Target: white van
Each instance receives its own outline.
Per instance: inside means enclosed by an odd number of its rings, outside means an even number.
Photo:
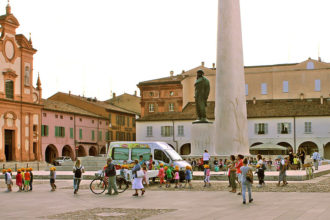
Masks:
[[[184,178],[184,171],[186,167],[191,165],[182,159],[180,155],[171,147],[167,143],[163,142],[111,142],[108,150],[107,157],[113,159],[114,164],[123,164],[124,161],[127,161],[128,164],[135,160],[139,160],[140,155],[142,155],[144,160],[148,163],[151,154],[156,167],[161,163],[165,165],[170,166],[172,163],[174,167],[179,165],[181,179]],[[156,177],[159,172],[150,172],[148,175],[149,178]],[[154,175],[153,173],[158,173]]]

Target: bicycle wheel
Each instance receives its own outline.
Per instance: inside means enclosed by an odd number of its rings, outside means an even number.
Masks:
[[[127,181],[124,179],[126,178],[120,177],[117,176],[116,179],[116,183],[118,192],[121,193],[125,191],[127,188],[128,190],[129,185]]]
[[[90,184],[90,190],[95,194],[101,194],[105,191],[106,187],[106,183],[101,179],[94,179]]]

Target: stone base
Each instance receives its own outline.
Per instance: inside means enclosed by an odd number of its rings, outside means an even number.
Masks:
[[[216,155],[214,147],[213,138],[214,140],[214,125],[211,123],[193,123],[191,129],[191,135],[192,139],[191,141],[192,145],[191,148],[191,154],[189,155],[197,155],[201,156],[204,152],[206,150],[208,150],[209,154],[212,155]]]

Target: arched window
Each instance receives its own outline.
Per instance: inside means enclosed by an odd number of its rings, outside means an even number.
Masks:
[[[27,65],[25,68],[24,84],[24,85],[29,86],[30,84],[30,69]]]
[[[6,79],[5,84],[6,98],[13,99],[14,97],[14,84],[12,80],[7,80]]]

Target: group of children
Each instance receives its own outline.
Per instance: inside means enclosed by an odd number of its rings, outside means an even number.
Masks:
[[[16,179],[16,185],[17,185],[19,189],[18,192],[25,191],[25,192],[32,191],[33,175],[32,170],[34,169],[30,168],[22,168],[17,170]],[[7,186],[7,192],[11,192],[12,190],[13,183],[12,178],[12,171],[9,167],[9,169],[3,169],[2,172],[5,176],[5,182]]]

